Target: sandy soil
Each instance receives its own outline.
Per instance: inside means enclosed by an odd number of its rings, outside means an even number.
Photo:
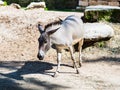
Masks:
[[[51,21],[58,19],[58,17],[63,18],[63,19],[69,15],[73,14],[79,16],[80,18],[83,14],[84,13],[66,12],[44,11],[39,11],[38,9],[25,11],[26,10],[21,10],[15,9],[11,7],[0,7],[0,90],[120,90],[120,35],[120,24],[118,23],[106,23],[108,24],[114,28],[115,32],[115,36],[110,41],[97,43],[90,47],[86,48],[82,51],[83,55],[83,67],[79,68],[80,72],[80,74],[76,74],[75,69],[72,68],[72,62],[70,58],[69,52],[67,52],[63,51],[62,56],[62,63],[60,73],[58,77],[54,78],[51,76],[53,76],[56,69],[56,51],[52,49],[48,51],[44,61],[39,61],[36,56],[38,51],[38,42],[37,40],[39,36],[39,33],[37,29],[37,24],[40,23],[44,25]],[[78,58],[78,53],[75,53],[76,59]],[[102,43],[102,47],[100,46]]]

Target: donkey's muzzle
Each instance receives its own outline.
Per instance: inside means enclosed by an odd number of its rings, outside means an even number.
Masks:
[[[37,57],[39,60],[43,60],[44,58],[45,57],[38,54]]]

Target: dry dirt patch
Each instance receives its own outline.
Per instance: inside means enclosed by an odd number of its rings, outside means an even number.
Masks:
[[[40,23],[43,25],[44,25],[51,21],[55,20],[59,18],[64,18],[72,14],[80,17],[84,14],[80,13],[70,13],[49,11],[41,11],[38,9],[30,10],[24,11],[26,10],[17,9],[10,7],[0,7],[0,52],[0,60],[25,60],[36,59],[36,55],[38,51],[38,41],[39,33],[37,28],[37,24]]]

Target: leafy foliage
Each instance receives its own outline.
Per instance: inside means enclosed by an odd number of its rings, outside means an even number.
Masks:
[[[45,1],[46,3],[47,8],[50,9],[72,9],[76,8],[77,5],[79,0],[5,0],[8,4],[15,3],[19,4],[24,7],[25,7],[32,2],[36,2]]]
[[[102,10],[98,11],[100,10],[96,11],[89,11],[85,12],[84,17],[85,18],[87,22],[93,22],[102,20],[106,21],[115,22],[120,22],[120,16],[119,18],[120,14],[120,12],[119,14],[120,10],[112,9],[114,10]]]
[[[106,47],[106,45],[105,41],[102,41],[97,43],[94,45],[100,48]]]
[[[7,2],[5,0],[4,2],[4,6],[7,6]]]

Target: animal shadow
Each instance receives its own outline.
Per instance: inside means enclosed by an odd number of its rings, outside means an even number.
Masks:
[[[44,74],[49,75],[45,72],[48,70],[54,69],[53,68],[53,64],[45,62],[33,61],[29,61],[25,62],[3,62],[1,63],[0,61],[0,67],[5,68],[7,68],[15,71],[7,74],[0,73],[0,75],[2,75],[6,77],[13,78],[13,79],[22,80],[23,79],[22,75],[29,74],[35,74],[39,73],[40,74]],[[19,67],[21,68],[18,68]]]

